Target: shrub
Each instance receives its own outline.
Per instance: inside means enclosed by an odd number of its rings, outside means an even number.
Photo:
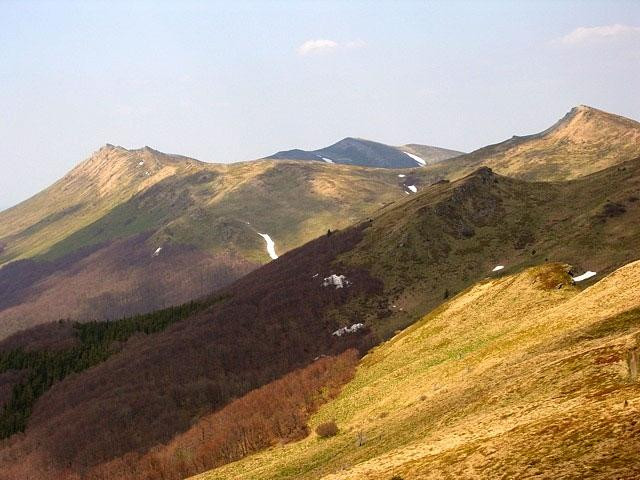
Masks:
[[[317,435],[322,438],[332,437],[337,434],[339,430],[335,422],[336,421],[330,421],[318,425],[315,430]]]

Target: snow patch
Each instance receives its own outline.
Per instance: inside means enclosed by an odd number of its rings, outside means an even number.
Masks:
[[[579,282],[587,279],[592,277],[596,275],[597,273],[592,271],[588,271],[584,273],[583,274],[576,277],[572,277],[573,281],[575,282]]]
[[[258,233],[265,240],[267,247],[267,252],[269,255],[271,259],[276,259],[279,257],[278,256],[275,251],[275,244],[274,242],[268,234]]]
[[[153,257],[155,257],[159,255],[162,249],[162,247],[158,247],[154,252],[152,256]]]
[[[492,273],[493,272],[499,271],[505,268],[504,267],[503,265],[499,265],[495,267],[492,269]]]
[[[414,185],[408,185],[407,187],[411,192],[416,193],[417,193],[417,187]]]
[[[365,328],[365,325],[362,323],[358,323],[354,324],[349,327],[343,327],[333,332],[332,335],[339,337],[349,333],[354,333]]]
[[[325,287],[334,285],[336,289],[339,288],[343,288],[349,285],[350,283],[344,275],[340,275],[332,274],[332,275],[323,279],[323,286]]]
[[[419,156],[403,151],[403,153],[407,155],[417,162],[419,164],[423,166],[426,166],[427,162]]]
[[[325,157],[321,157],[323,161],[325,161],[327,163],[333,164],[334,162],[333,160]]]
[[[404,178],[407,176],[404,174],[398,174],[398,177],[400,178]]]

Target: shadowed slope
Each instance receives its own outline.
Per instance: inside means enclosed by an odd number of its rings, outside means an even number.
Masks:
[[[62,473],[68,465],[77,472],[124,454],[142,452],[186,430],[202,415],[220,409],[231,400],[297,369],[307,366],[318,356],[336,354],[357,346],[365,351],[375,339],[366,331],[343,338],[331,335],[340,325],[324,315],[325,311],[345,303],[349,298],[375,295],[381,285],[361,270],[346,268],[342,270],[353,282],[353,287],[341,289],[323,287],[321,278],[313,277],[312,271],[328,271],[337,254],[350,248],[361,239],[361,227],[318,239],[249,274],[232,286],[219,293],[225,300],[203,312],[177,323],[160,333],[134,336],[124,344],[113,344],[114,354],[103,363],[58,382],[37,401],[24,437],[13,436],[0,454],[0,478],[23,478],[27,475],[51,476]],[[7,344],[16,347],[11,338]],[[25,333],[20,341],[28,341]],[[23,459],[15,464],[16,456]]]

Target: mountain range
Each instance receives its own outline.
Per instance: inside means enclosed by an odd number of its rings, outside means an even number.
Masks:
[[[640,241],[640,151],[638,123],[588,107],[578,107],[546,131],[446,159],[404,169],[346,165],[306,159],[266,159],[230,165],[213,165],[148,149],[131,151],[107,145],[47,190],[0,215],[3,266],[0,270],[4,339],[0,343],[0,434],[7,439],[0,448],[0,478],[177,479],[211,470],[200,478],[425,478],[478,476],[482,478],[585,475],[584,464],[594,465],[594,478],[633,478],[637,473],[638,353],[638,245]],[[611,443],[612,434],[626,439]]]
[[[324,161],[262,160],[232,164],[209,164],[178,155],[168,155],[147,147],[133,151],[107,144],[46,190],[0,214],[0,331],[1,337],[34,324],[60,319],[105,319],[146,312],[196,298],[224,286],[275,257],[330,230],[345,227],[436,182],[460,178],[482,165],[488,165],[497,173],[525,179],[548,180],[576,178],[633,157],[639,150],[640,127],[637,122],[583,106],[574,108],[561,120],[542,133],[514,139],[467,154],[414,144],[398,148],[349,137],[329,147],[301,155],[303,160],[329,154],[335,163],[367,166],[332,165]],[[400,170],[366,168],[374,166],[413,167]],[[297,157],[289,152],[276,157]],[[268,250],[269,241],[275,242],[273,251]],[[417,154],[424,162],[411,158]]]

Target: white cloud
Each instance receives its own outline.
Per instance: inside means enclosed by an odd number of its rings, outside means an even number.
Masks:
[[[297,48],[298,54],[303,55],[326,53],[335,50],[339,46],[337,42],[327,39],[313,39],[306,41]]]
[[[303,56],[308,55],[322,54],[327,53],[334,52],[340,49],[346,49],[350,50],[362,48],[366,46],[366,42],[361,39],[354,40],[343,43],[339,43],[333,40],[327,39],[312,39],[306,41],[300,45],[297,49],[298,54]]]
[[[613,38],[636,35],[640,36],[640,27],[629,26],[627,25],[615,24],[613,25],[608,25],[589,27],[579,27],[574,30],[560,39],[562,43],[569,44],[579,44],[593,40],[609,38]]]

